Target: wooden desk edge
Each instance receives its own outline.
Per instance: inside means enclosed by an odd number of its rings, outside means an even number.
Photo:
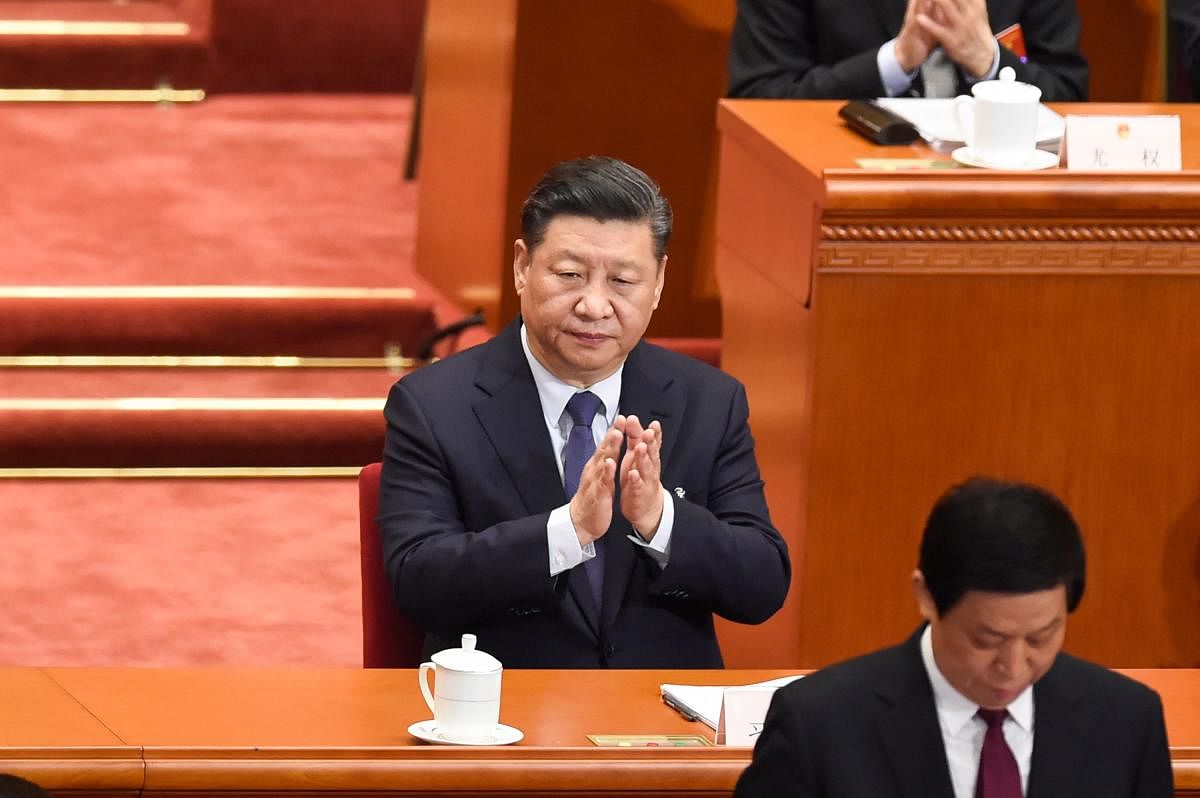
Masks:
[[[16,773],[52,791],[69,789],[72,793],[98,791],[108,794],[140,791],[144,787],[145,765],[143,752],[140,748],[131,746],[108,747],[52,747],[0,748],[0,772]]]
[[[410,747],[356,749],[326,748],[268,749],[228,749],[146,748],[146,790],[175,791],[257,791],[310,792],[316,789],[335,792],[397,790],[398,786],[419,784],[423,790],[448,791],[481,790],[578,790],[582,782],[591,791],[646,791],[667,787],[730,791],[750,758],[750,748],[712,748],[484,747],[480,748],[416,746]]]

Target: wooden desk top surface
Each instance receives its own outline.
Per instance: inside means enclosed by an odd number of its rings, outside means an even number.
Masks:
[[[723,133],[734,135],[747,129],[754,129],[767,135],[791,158],[818,172],[825,169],[856,169],[858,158],[937,158],[949,160],[949,156],[936,154],[922,142],[906,145],[883,146],[874,144],[850,130],[837,115],[844,100],[783,101],[773,100],[723,100],[719,102],[718,125]],[[1051,107],[1061,114],[1128,115],[1167,114],[1180,116],[1185,170],[1200,169],[1200,104],[1132,103],[1051,103]],[[962,169],[953,171],[968,174],[988,174],[982,170]]]
[[[1115,208],[1152,210],[1156,219],[1168,221],[1172,210],[1193,223],[1200,201],[1200,104],[1146,104],[1056,103],[1051,106],[1060,113],[1115,114],[1176,114],[1181,120],[1183,171],[1146,173],[1082,172],[1056,168],[1035,172],[1006,172],[969,168],[884,170],[859,168],[857,158],[950,160],[948,155],[935,153],[923,143],[880,147],[851,131],[836,114],[844,101],[721,100],[718,106],[717,123],[723,137],[735,142],[819,200],[827,209],[857,211],[875,208],[995,212],[1007,213],[1017,209],[1057,213],[1090,213]]]
[[[5,695],[6,715],[21,721],[0,724],[0,747],[132,745],[150,747],[328,746],[359,747],[423,745],[407,733],[407,726],[431,716],[418,690],[416,670],[177,668],[0,668],[0,694]],[[659,685],[664,682],[695,684],[745,684],[785,674],[776,670],[691,671],[591,671],[509,670],[504,673],[501,721],[525,731],[521,746],[548,747],[588,746],[587,734],[707,734],[707,726],[687,721],[660,701]],[[1200,748],[1200,669],[1123,671],[1158,690],[1164,699],[1172,746]]]
[[[660,683],[745,684],[784,674],[780,671],[508,671],[504,674],[501,721],[524,730],[525,740],[507,748],[428,747],[408,734],[409,724],[429,717],[412,670],[163,668],[159,669],[84,668],[0,669],[0,696],[4,696],[6,721],[0,725],[0,766],[39,778],[48,786],[102,785],[106,767],[112,789],[228,791],[289,790],[333,792],[391,788],[415,777],[430,791],[451,793],[487,783],[519,795],[522,789],[573,790],[583,782],[593,789],[653,794],[665,784],[687,785],[717,795],[730,788],[750,755],[747,748],[596,748],[585,738],[589,734],[701,734],[711,738],[711,731],[699,722],[689,722],[659,701]],[[1200,788],[1200,670],[1135,670],[1127,674],[1156,688],[1163,696],[1179,787]]]

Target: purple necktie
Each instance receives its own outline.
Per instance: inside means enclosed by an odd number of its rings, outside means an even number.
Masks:
[[[592,427],[593,420],[601,405],[600,399],[593,393],[585,391],[573,395],[566,405],[566,411],[570,415],[573,424],[564,451],[564,486],[568,499],[573,497],[578,488],[583,468],[596,449]],[[583,564],[597,609],[601,607],[602,597],[604,551],[602,546],[604,536],[594,542],[595,556]]]
[[[975,790],[975,798],[1022,798],[1021,778],[1017,762],[1005,739],[1003,732],[1003,724],[1008,715],[1007,709],[994,710],[979,708],[977,715],[988,724],[982,748]]]

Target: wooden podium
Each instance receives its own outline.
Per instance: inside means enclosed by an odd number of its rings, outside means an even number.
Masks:
[[[926,512],[945,488],[975,473],[1022,479],[1054,489],[1076,513],[1089,551],[1087,593],[1067,632],[1067,650],[1114,667],[1200,666],[1200,171],[1200,106],[1063,106],[1063,113],[1179,113],[1184,127],[1184,172],[1169,174],[1000,173],[962,169],[875,171],[856,168],[857,157],[930,158],[924,146],[875,148],[839,123],[836,102],[722,101],[717,112],[721,140],[716,267],[723,302],[723,367],[747,384],[754,431],[773,517],[791,545],[795,579],[786,607],[763,629],[722,629],[729,667],[814,667],[902,640],[918,621],[909,581]]]

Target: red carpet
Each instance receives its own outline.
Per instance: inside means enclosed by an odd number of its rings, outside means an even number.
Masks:
[[[416,188],[401,179],[411,102],[396,96],[219,97],[195,107],[0,106],[0,140],[4,140],[0,286],[177,285],[412,287],[448,322],[461,316],[411,271]],[[0,479],[4,564],[0,571],[0,663],[33,665],[281,664],[352,665],[361,661],[356,494],[354,480],[56,480]],[[291,444],[271,440],[270,422],[209,415],[207,428],[195,416],[148,430],[123,415],[78,414],[51,420],[44,409],[40,420],[13,418],[0,445],[3,466],[196,463],[215,453],[223,458],[280,457],[332,466],[354,444],[353,466],[378,458],[384,425],[377,409],[358,414],[354,433],[314,415],[291,425]],[[39,353],[37,324],[58,337],[65,354],[133,352],[155,340],[167,353],[191,331],[206,332],[213,350],[242,340],[244,353],[279,354],[270,343],[307,336],[309,354],[368,354],[343,345],[327,348],[356,317],[352,309],[294,320],[287,338],[263,311],[203,324],[148,304],[130,311],[111,301],[52,314],[30,313],[19,298],[0,304],[0,330],[9,336],[2,355]],[[368,397],[379,404],[394,376],[380,369],[307,371],[6,370],[0,398],[12,408],[27,398],[182,397]],[[372,322],[395,312],[385,306]]]
[[[397,95],[259,95],[218,97],[191,106],[0,105],[0,141],[4,142],[5,191],[0,196],[6,223],[0,227],[0,285],[236,284],[241,285],[398,286],[412,257],[416,187],[401,180],[412,100]]]
[[[0,507],[4,507],[4,566],[0,574],[0,665],[360,665],[361,636],[356,482],[352,479],[198,480],[0,481]]]

